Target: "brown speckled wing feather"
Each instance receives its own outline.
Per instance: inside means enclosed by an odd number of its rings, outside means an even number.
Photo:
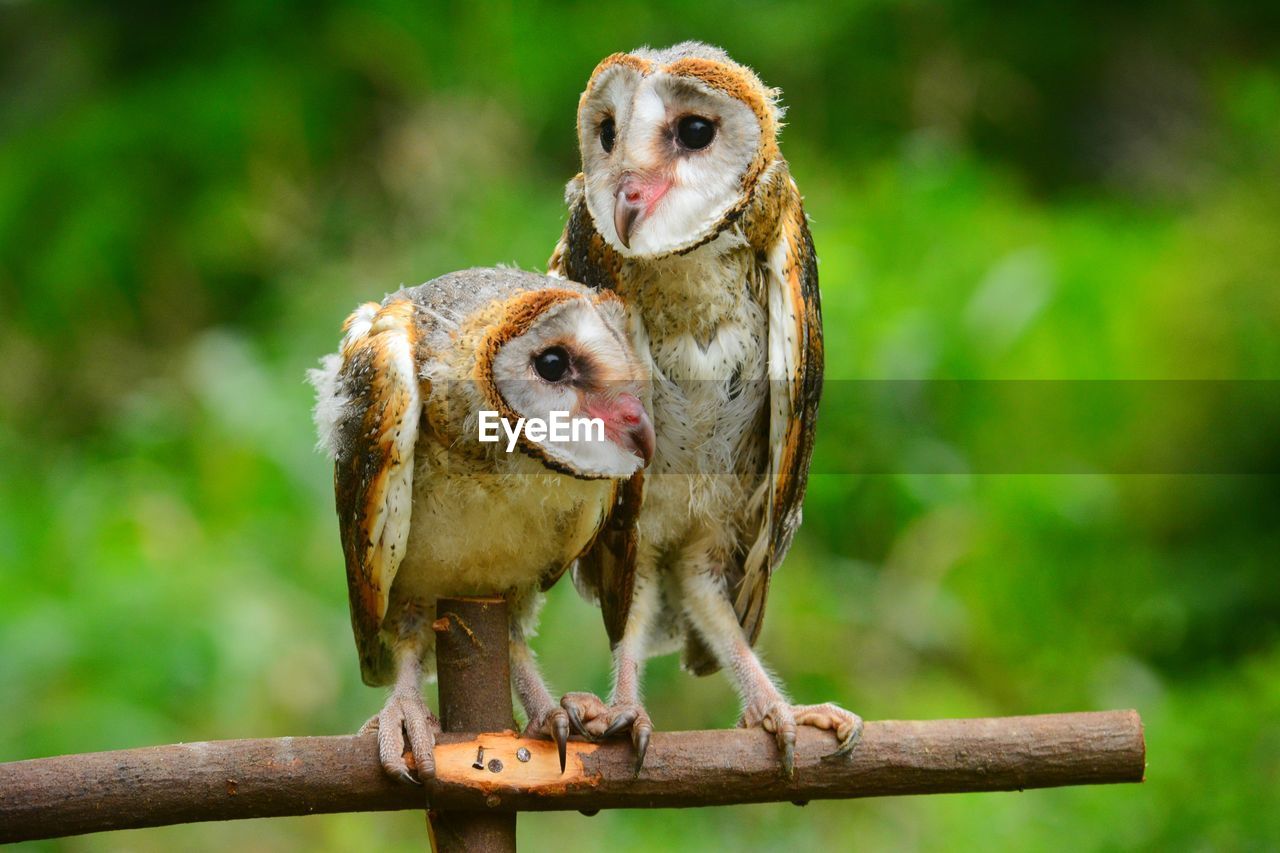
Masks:
[[[610,513],[593,543],[574,565],[574,585],[600,604],[610,645],[616,645],[624,633],[630,609],[634,584],[637,540],[636,521],[643,502],[644,476],[642,471],[617,485]]]
[[[548,272],[598,289],[614,290],[622,259],[604,240],[596,230],[582,194],[582,176],[578,175],[570,182],[567,194],[570,211],[563,235],[548,263]]]
[[[784,558],[799,527],[816,432],[817,413],[822,390],[824,355],[817,264],[813,242],[798,193],[782,228],[783,249],[778,263],[773,264],[770,287],[781,287],[783,308],[782,327],[786,330],[789,359],[785,366],[786,386],[771,382],[771,398],[782,396],[784,405],[772,407],[770,431],[772,447],[772,502],[770,515],[768,570],[756,576],[752,589],[744,586],[736,602],[740,621],[753,644],[760,633],[770,577]]]
[[[816,255],[799,193],[787,178],[779,194],[782,211],[774,245],[767,249],[767,292],[770,317],[770,413],[761,440],[770,444],[769,489],[762,512],[763,528],[754,542],[746,542],[737,562],[725,567],[726,582],[745,635],[754,645],[762,628],[772,574],[784,559],[799,525],[813,447],[823,371],[823,344]],[[684,654],[685,667],[699,676],[716,672],[719,665],[699,637],[690,634]]]
[[[348,401],[335,427],[338,439],[335,466],[335,499],[347,572],[351,616],[364,681],[371,685],[387,683],[393,675],[390,651],[380,636],[391,586],[405,550],[411,517],[413,464],[421,404],[416,367],[414,305],[404,298],[391,300],[382,307],[371,302],[357,310],[347,322],[336,391]]]

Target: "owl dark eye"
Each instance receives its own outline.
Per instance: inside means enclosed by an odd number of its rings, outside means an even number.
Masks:
[[[568,352],[561,346],[553,346],[535,355],[533,361],[535,369],[539,376],[549,382],[559,382],[569,373],[570,359]]]
[[[612,152],[616,139],[616,129],[614,119],[610,117],[605,119],[601,122],[599,132],[601,145],[606,153]]]
[[[684,148],[691,150],[696,150],[704,148],[711,143],[715,135],[715,125],[711,120],[698,116],[684,116],[677,125],[677,139]]]

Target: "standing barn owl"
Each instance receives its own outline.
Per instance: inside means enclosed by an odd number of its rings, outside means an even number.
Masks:
[[[800,520],[821,386],[823,350],[816,259],[799,192],[778,149],[779,94],[717,48],[690,41],[665,50],[643,49],[606,58],[593,72],[579,103],[577,124],[583,171],[567,185],[568,223],[550,262],[550,273],[620,294],[628,303],[630,335],[652,375],[657,448],[643,487],[630,484],[622,494],[643,501],[635,528],[607,531],[575,567],[575,583],[601,605],[615,660],[614,689],[608,706],[590,694],[569,694],[563,703],[576,727],[594,737],[630,730],[640,766],[653,724],[638,699],[642,661],[684,645],[685,666],[700,676],[722,667],[734,681],[743,702],[741,725],[760,725],[775,734],[784,771],[793,773],[796,725],[807,724],[832,730],[840,741],[836,754],[848,754],[862,733],[860,717],[832,704],[792,705],[752,649],[761,629],[771,575],[784,558]]]
[[[502,594],[510,604],[513,686],[529,718],[529,731],[557,739],[563,769],[570,720],[545,686],[526,641],[544,591],[589,547],[611,517],[620,483],[643,467],[653,452],[655,433],[643,404],[648,375],[627,341],[623,305],[615,295],[535,274],[506,269],[475,269],[451,274],[360,307],[346,320],[340,352],[327,357],[310,378],[318,391],[315,416],[322,446],[334,460],[336,503],[347,570],[351,614],[363,678],[370,685],[395,684],[387,704],[364,728],[377,731],[381,763],[389,774],[414,781],[403,756],[407,739],[419,776],[433,774],[432,748],[440,726],[423,701],[420,679],[434,670],[434,604],[439,596]],[[594,436],[589,428],[536,441],[531,427],[513,442],[479,440],[485,411],[518,425],[520,418],[550,420],[557,411],[569,418],[601,421]]]

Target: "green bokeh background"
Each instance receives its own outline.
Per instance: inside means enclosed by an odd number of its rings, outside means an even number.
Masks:
[[[30,2],[0,4],[0,760],[217,738],[352,732],[383,700],[359,682],[326,461],[315,452],[304,371],[335,346],[340,321],[356,303],[459,267],[507,262],[540,269],[563,225],[562,183],[576,171],[575,99],[596,61],[613,51],[698,37],[721,45],[783,90],[790,111],[782,145],[805,197],[821,262],[829,379],[1276,380],[1280,366],[1280,6],[1270,2],[967,2],[542,4]],[[1145,785],[674,812],[531,815],[519,819],[524,850],[760,849],[1249,850],[1280,847],[1280,480],[1280,421],[1243,417],[1263,440],[1223,441],[1232,419],[1164,416],[1158,405],[1140,423],[1083,408],[1041,423],[1021,410],[940,410],[937,431],[895,444],[888,473],[858,474],[829,461],[888,429],[876,412],[828,411],[801,536],[775,584],[761,650],[800,701],[837,699],[872,720],[1138,707],[1146,720],[1150,764]],[[163,828],[32,845],[56,850],[418,850],[426,843],[420,813],[346,815]],[[989,473],[966,458],[972,448],[1031,433],[1044,448],[1095,443],[1143,455],[1153,423],[1165,423],[1186,451],[1226,446],[1218,474],[1161,470]],[[609,657],[598,615],[565,583],[552,591],[537,646],[556,689],[607,689]],[[667,658],[651,665],[647,701],[660,728],[726,727],[736,719],[736,700],[724,678],[692,679]]]

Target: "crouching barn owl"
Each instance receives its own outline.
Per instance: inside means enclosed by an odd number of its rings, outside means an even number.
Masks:
[[[820,393],[823,353],[816,259],[798,189],[778,148],[779,94],[718,48],[689,41],[664,50],[644,49],[608,57],[595,69],[580,100],[577,123],[583,171],[567,185],[568,223],[550,262],[550,273],[622,295],[628,305],[630,335],[652,375],[657,447],[635,529],[606,531],[575,568],[575,581],[600,601],[615,660],[614,690],[608,705],[588,694],[571,694],[563,700],[573,722],[592,736],[630,730],[640,763],[653,724],[638,699],[642,660],[683,646],[685,666],[698,675],[725,669],[743,700],[742,725],[760,725],[775,734],[783,769],[792,773],[797,724],[820,726],[836,733],[839,754],[847,754],[862,732],[861,718],[833,704],[792,705],[754,652],[772,574],[784,558],[800,520]]]
[[[542,596],[609,521],[620,483],[643,467],[654,450],[653,428],[642,402],[647,395],[647,374],[627,340],[623,303],[614,295],[534,274],[504,269],[475,269],[451,274],[361,306],[346,321],[340,351],[310,375],[317,392],[316,420],[322,446],[334,460],[336,503],[347,572],[351,614],[363,679],[370,685],[394,685],[384,708],[364,728],[377,730],[381,763],[389,774],[414,781],[403,755],[407,742],[420,778],[434,773],[432,750],[440,726],[423,701],[420,680],[433,672],[435,602],[439,596],[501,594],[509,601],[513,686],[529,718],[529,731],[556,738],[563,768],[569,720],[545,686],[526,641]],[[522,432],[516,440],[480,441],[482,411],[518,425],[520,418],[552,421],[556,414],[599,421],[599,430],[581,429],[558,437]]]

